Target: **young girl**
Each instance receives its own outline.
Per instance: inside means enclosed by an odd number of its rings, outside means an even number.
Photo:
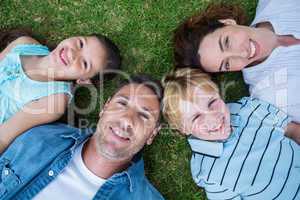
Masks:
[[[70,81],[76,80],[77,83],[91,83],[91,78],[94,77],[108,69],[118,69],[120,65],[120,58],[119,51],[116,45],[105,36],[99,35],[71,37],[60,42],[55,49],[50,52],[48,48],[42,45],[23,31],[15,30],[0,33],[0,47],[5,47],[0,54],[0,153],[19,135],[28,129],[37,125],[54,121],[58,119],[64,112],[68,103],[72,97],[70,85]],[[12,41],[12,37],[17,39]]]
[[[193,66],[197,66],[208,72],[217,72],[238,71],[242,70],[245,81],[249,86],[251,96],[257,98],[267,101],[287,112],[293,121],[300,123],[300,96],[297,88],[300,83],[300,70],[299,66],[300,60],[300,3],[296,0],[288,0],[283,2],[280,0],[259,0],[254,21],[248,27],[246,24],[245,16],[240,8],[236,6],[223,4],[212,5],[205,11],[198,15],[192,17],[185,21],[177,30],[175,34],[175,58],[178,65]]]
[[[300,198],[300,147],[292,140],[285,136],[285,129],[290,120],[288,116],[277,108],[266,102],[247,97],[243,98],[237,102],[226,105],[220,96],[217,86],[210,80],[209,76],[202,73],[197,69],[181,69],[169,75],[164,79],[165,95],[163,101],[163,113],[168,122],[174,126],[184,135],[189,135],[188,140],[193,151],[191,163],[192,176],[197,185],[205,189],[208,199],[273,199],[292,200]]]

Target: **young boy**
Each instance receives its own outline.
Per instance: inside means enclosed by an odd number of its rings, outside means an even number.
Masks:
[[[217,86],[210,80],[209,76],[196,69],[186,69],[178,70],[164,78],[165,93],[163,111],[164,115],[168,122],[184,135],[189,135],[188,140],[193,152],[191,163],[192,176],[197,185],[205,189],[208,199],[280,199],[285,200],[300,199],[300,146],[285,135],[285,129],[290,120],[285,113],[268,103],[248,97],[243,98],[237,102],[226,105],[220,96]]]

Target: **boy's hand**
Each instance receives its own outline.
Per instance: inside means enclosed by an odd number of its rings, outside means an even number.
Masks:
[[[290,122],[285,129],[285,136],[288,137],[293,140],[298,144],[300,145],[300,124],[294,122]]]

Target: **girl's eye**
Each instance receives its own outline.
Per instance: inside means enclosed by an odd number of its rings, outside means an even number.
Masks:
[[[83,48],[83,44],[84,45],[82,40],[81,39],[79,43],[81,50]]]
[[[88,67],[87,61],[84,60],[83,63],[84,68],[87,69]]]

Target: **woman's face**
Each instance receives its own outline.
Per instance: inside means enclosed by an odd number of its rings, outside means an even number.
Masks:
[[[214,92],[209,92],[204,90],[199,87],[191,87],[189,90],[188,97],[193,97],[188,100],[181,100],[179,106],[181,114],[181,125],[179,130],[186,135],[192,135],[198,138],[206,140],[222,140],[227,139],[231,132],[230,125],[230,115],[229,111],[224,102],[220,97],[218,93]]]
[[[220,28],[204,37],[202,41],[199,46],[198,53],[200,56],[200,62],[206,71],[211,72],[239,71],[249,65],[253,65],[257,63],[261,62],[270,55],[273,49],[276,48],[277,43],[277,39],[275,34],[271,31],[265,28],[254,28],[246,26],[237,25],[235,21],[230,19],[224,20],[219,20],[227,26]]]
[[[82,36],[77,37],[72,37],[61,41],[55,49],[49,54],[51,64],[49,68],[53,69],[56,77],[56,79],[65,80],[88,79],[92,77],[98,73],[104,70],[104,66],[106,65],[107,55],[106,51],[104,47],[97,37],[91,36],[86,37]]]

